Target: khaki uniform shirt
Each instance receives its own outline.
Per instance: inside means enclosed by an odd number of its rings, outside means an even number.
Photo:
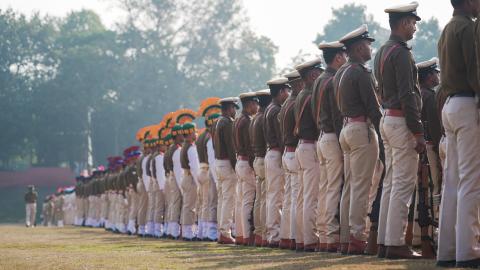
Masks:
[[[389,40],[381,47],[375,58],[375,75],[379,84],[379,90],[381,94],[382,104],[385,109],[392,109],[403,110],[407,124],[407,126],[414,135],[423,134],[423,127],[421,121],[421,96],[418,84],[418,73],[413,56],[411,52],[411,48],[397,36],[391,35]]]
[[[173,170],[173,154],[177,149],[180,146],[176,144],[172,144],[167,150],[164,157],[164,165],[165,173],[171,173]]]
[[[426,123],[425,128],[425,136],[427,141],[431,141],[435,147],[438,147],[442,135],[441,130],[441,125],[440,120],[438,115],[438,111],[436,101],[436,95],[433,89],[423,88],[421,90],[422,97],[422,101],[423,105],[421,115],[423,123]]]
[[[282,106],[274,100],[272,101],[265,111],[264,130],[267,145],[268,149],[272,149],[277,148],[283,151],[283,145],[280,127],[280,122],[278,118],[278,115]]]
[[[380,108],[375,91],[375,82],[370,69],[363,65],[350,59],[349,61],[338,70],[334,78],[335,94],[338,107],[343,117],[355,118],[356,117],[363,116],[368,117],[378,131],[381,115]]]
[[[294,110],[296,122],[296,126],[299,129],[295,131],[299,139],[308,140],[314,141],[318,139],[319,133],[317,129],[317,125],[315,122],[311,104],[312,100],[313,89],[306,86],[299,94],[295,102]]]
[[[475,23],[471,17],[456,10],[451,19],[444,29],[438,43],[438,52],[440,63],[442,91],[448,96],[461,92],[474,92],[480,95],[480,89],[478,79],[478,72],[477,59],[479,51],[475,52],[475,37],[478,39],[479,32],[475,33]]]
[[[136,170],[135,165],[130,165],[125,168],[125,177],[126,185],[127,187],[131,185],[136,192],[136,187],[138,182],[138,178]]]
[[[221,116],[217,122],[215,130],[214,142],[215,158],[218,160],[230,160],[233,169],[235,168],[236,162],[236,158],[233,140],[233,119],[225,116]]]
[[[25,195],[24,197],[25,203],[36,203],[37,199],[37,195],[38,196],[36,191],[28,191]]]
[[[251,147],[249,133],[249,128],[251,121],[251,117],[243,111],[240,116],[234,121],[234,143],[236,154],[240,156],[248,157],[249,163],[253,168],[254,154]]]
[[[315,116],[315,121],[317,124],[318,130],[324,133],[336,133],[339,137],[343,124],[343,118],[338,108],[335,98],[334,86],[333,79],[336,73],[335,69],[328,67],[316,80],[312,98],[312,110]]]
[[[263,158],[266,154],[266,142],[264,130],[265,108],[260,108],[259,110],[252,120],[249,129],[249,133],[251,145],[254,153],[255,157],[259,157]]]
[[[295,126],[295,122],[294,107],[297,96],[292,94],[284,103],[281,108],[279,115],[280,125],[283,143],[285,146],[294,147],[298,146],[298,137],[294,133]]]
[[[208,157],[207,146],[207,142],[210,137],[209,131],[207,130],[205,130],[197,139],[195,143],[196,145],[199,161],[200,163],[204,163],[208,164]]]

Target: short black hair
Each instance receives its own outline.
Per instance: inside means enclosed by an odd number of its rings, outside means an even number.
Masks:
[[[272,96],[270,95],[260,95],[262,96],[258,96],[259,102],[260,107],[264,108],[267,107],[270,103],[272,99]]]
[[[221,103],[221,110],[224,111],[228,110],[231,106],[235,107],[235,104],[234,103],[226,102],[225,103]]]
[[[306,68],[298,71],[302,79],[305,79],[309,74],[311,72],[315,70],[322,70],[321,68],[317,67],[309,67],[311,68]]]
[[[390,29],[393,30],[398,27],[399,24],[407,18],[411,18],[411,16],[406,16],[394,15],[390,15],[389,17],[389,21]]]
[[[451,0],[451,3],[454,8],[457,8],[461,6],[465,1],[466,0]]]
[[[327,65],[331,64],[335,58],[337,54],[345,52],[344,50],[340,50],[336,49],[338,50],[324,50],[323,52],[323,56],[324,60]]]
[[[288,85],[284,84],[280,84],[282,85],[271,85],[269,86],[271,95],[274,98],[278,96],[280,94],[281,90],[286,89],[284,88],[289,88]]]
[[[419,83],[423,83],[430,75],[435,73],[436,71],[433,69],[428,69],[430,70],[423,71],[419,71],[418,74],[418,79]]]

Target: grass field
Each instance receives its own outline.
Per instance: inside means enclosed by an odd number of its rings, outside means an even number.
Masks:
[[[290,251],[275,250],[267,248],[253,248],[219,245],[213,243],[173,241],[169,240],[141,239],[137,237],[113,234],[100,229],[67,227],[62,229],[38,227],[33,229],[29,229],[19,226],[5,226],[0,226],[0,269],[10,270],[21,269],[158,269],[287,269],[295,270],[306,269],[434,269],[434,262],[425,260],[412,261],[402,260],[395,261],[378,259],[374,257],[364,256],[346,256],[318,253],[298,253]]]

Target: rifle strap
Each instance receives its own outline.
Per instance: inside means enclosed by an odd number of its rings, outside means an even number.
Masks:
[[[384,66],[386,61],[391,54],[395,49],[400,47],[400,44],[395,44],[395,45],[389,48],[382,57],[381,59],[380,66],[380,77],[382,78],[377,78],[379,85],[379,91],[381,91],[380,96],[381,99],[383,99],[383,78]]]
[[[303,114],[304,110],[306,106],[310,101],[312,96],[311,97],[311,93],[305,100],[299,112],[296,116],[296,122],[294,132],[295,135],[297,135],[299,134],[299,130],[301,118]]]
[[[321,86],[319,92],[319,97],[317,101],[316,108],[317,112],[315,120],[317,124],[318,124],[320,116],[321,106],[325,90],[329,82],[333,80],[333,76],[324,81]]]

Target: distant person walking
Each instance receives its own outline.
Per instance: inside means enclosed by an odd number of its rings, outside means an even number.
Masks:
[[[26,205],[26,227],[34,227],[35,225],[36,211],[36,207],[37,197],[38,195],[33,185],[28,185],[28,190],[25,194],[24,198]]]

